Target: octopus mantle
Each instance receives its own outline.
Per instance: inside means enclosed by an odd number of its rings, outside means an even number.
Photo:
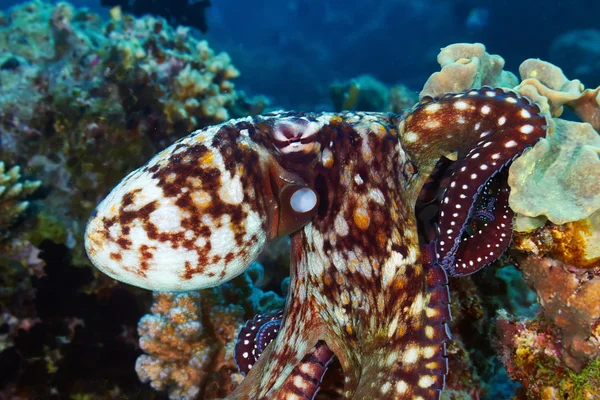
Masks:
[[[447,369],[444,344],[449,338],[446,322],[450,320],[446,272],[459,276],[473,273],[498,257],[510,241],[511,215],[507,205],[507,188],[500,170],[545,134],[546,123],[537,106],[511,92],[498,89],[484,88],[434,99],[427,98],[404,115],[373,113],[310,114],[287,112],[236,120],[195,132],[172,145],[123,180],[98,207],[87,226],[86,248],[93,263],[112,278],[151,290],[184,291],[216,286],[238,275],[254,261],[269,240],[292,233],[291,280],[286,307],[268,341],[260,338],[262,355],[249,348],[236,354],[250,372],[229,399],[313,399],[332,353],[339,358],[345,374],[344,396],[353,399],[438,399]],[[437,209],[433,222],[424,223],[416,216],[418,204],[434,204]],[[444,156],[455,161],[449,171],[439,168]],[[256,339],[249,330],[248,341]]]

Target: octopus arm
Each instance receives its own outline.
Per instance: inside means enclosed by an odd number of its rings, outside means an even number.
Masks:
[[[503,164],[528,147],[533,145],[546,134],[546,119],[541,114],[538,106],[513,92],[484,87],[462,93],[448,94],[438,99],[426,97],[416,105],[407,118],[400,125],[400,136],[402,145],[418,168],[427,168],[419,171],[426,178],[441,157],[450,155],[454,159],[463,159],[470,151],[473,156],[473,149],[485,150],[485,156],[478,159],[479,166],[489,162],[489,173],[493,170],[491,163]],[[498,152],[504,157],[500,160],[486,158]]]
[[[424,294],[422,314],[411,320],[407,321],[406,334],[399,337],[383,338],[360,349],[362,359],[359,366],[353,366],[359,371],[358,382],[346,382],[345,389],[351,399],[372,399],[389,400],[421,398],[430,400],[439,399],[441,392],[445,387],[445,377],[448,371],[448,363],[446,353],[446,343],[450,338],[447,322],[451,320],[446,272],[437,265],[428,264],[424,266],[425,276],[425,285],[421,289]],[[348,357],[340,357],[345,373],[347,369],[343,359]],[[357,352],[356,348],[349,348],[348,352]],[[392,324],[385,327],[390,330]],[[415,312],[411,310],[405,313]]]
[[[312,350],[308,353],[292,371],[283,384],[277,395],[276,399],[313,399],[318,392],[324,375],[334,356],[333,352],[329,348],[323,341],[319,341]],[[235,358],[239,371],[245,376],[259,358],[264,350],[276,337],[281,326],[283,310],[264,315],[258,315],[252,320],[247,323],[238,336],[238,340],[235,347]]]
[[[443,206],[440,211],[445,213],[438,226],[437,257],[442,265],[452,276],[462,276],[474,273],[499,258],[509,245],[512,234],[512,223],[513,213],[507,204],[510,190],[507,183],[507,172],[503,171],[487,181],[476,196],[476,200],[471,204],[467,201],[464,207],[469,207],[468,216],[464,220],[456,236],[452,235],[457,224],[458,217],[454,217],[455,211],[451,207]],[[480,197],[485,196],[482,192],[492,190],[492,201],[491,210],[479,211],[476,203]],[[478,217],[477,214],[483,214],[486,218]],[[445,198],[452,194],[446,193]],[[461,204],[459,201],[454,204]]]
[[[241,383],[227,399],[231,400],[244,399],[260,400],[273,399],[310,399],[309,394],[316,394],[319,385],[309,375],[317,376],[324,373],[328,362],[323,364],[324,369],[316,368],[315,359],[310,355],[317,356],[318,362],[325,361],[327,351],[318,344],[326,337],[326,330],[321,319],[312,308],[312,303],[306,298],[307,290],[305,279],[306,259],[302,251],[303,232],[299,232],[292,237],[292,248],[290,289],[285,310],[281,318],[277,334],[271,335],[269,343]],[[261,321],[269,320],[274,317],[265,316]],[[273,314],[275,318],[279,318],[279,314]],[[273,329],[264,325],[265,329]],[[305,370],[309,366],[309,371]]]
[[[485,87],[480,89],[458,94],[449,94],[437,100],[427,98],[415,108],[404,124],[401,137],[409,153],[422,173],[427,176],[441,157],[446,156],[457,159],[453,174],[449,180],[440,204],[436,239],[438,262],[453,275],[467,275],[477,271],[498,258],[506,248],[510,240],[512,213],[508,207],[509,190],[506,184],[506,175],[501,173],[512,161],[546,134],[546,121],[538,106],[512,92]],[[485,205],[480,204],[490,187],[495,188]],[[483,223],[475,222],[485,217]]]

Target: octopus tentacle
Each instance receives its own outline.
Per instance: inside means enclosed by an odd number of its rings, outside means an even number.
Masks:
[[[293,397],[292,394],[316,392],[319,388],[318,384],[306,386],[302,376],[297,374],[298,368],[310,366],[312,362],[308,357],[313,354],[318,344],[324,337],[323,323],[313,304],[308,299],[310,287],[306,283],[306,256],[302,250],[303,232],[298,232],[292,236],[292,248],[290,286],[285,310],[277,334],[266,348],[256,364],[252,367],[244,380],[227,399],[255,399],[259,400],[272,399],[284,399],[283,395],[288,394],[290,399],[303,397]],[[294,379],[299,376],[295,381],[297,385],[290,386],[290,379]]]
[[[248,321],[238,334],[238,338],[234,350],[234,359],[239,371],[245,376],[256,362],[267,346],[276,337],[281,325],[281,321],[283,316],[283,310],[279,310],[268,314],[255,316],[253,320]]]
[[[512,223],[513,213],[507,204],[510,190],[507,183],[506,172],[498,174],[487,183],[484,188],[488,187],[492,184],[496,185],[493,202],[488,203],[485,210],[477,210],[474,205],[469,212],[469,217],[463,227],[457,244],[452,251],[444,252],[444,246],[441,250],[442,254],[441,263],[452,275],[457,276],[467,275],[475,272],[494,261],[505,251],[509,244],[512,234]],[[445,245],[443,230],[442,230],[440,244]],[[445,216],[440,219],[447,224]],[[486,218],[481,222],[474,220],[482,218]],[[456,210],[445,211],[451,213]]]
[[[319,341],[315,346],[301,361],[293,370],[282,386],[277,395],[277,399],[314,399],[320,388],[320,384],[327,369],[334,357],[333,353],[323,341]],[[239,334],[235,350],[236,363],[240,372],[244,375],[252,368],[252,364],[259,358],[265,347],[275,339],[281,326],[281,321],[283,314],[283,309],[269,314],[256,316],[253,320],[249,321]]]
[[[287,397],[279,397],[286,393],[293,393],[307,395],[318,390],[318,384],[307,387],[304,382],[295,381],[298,385],[291,387],[286,382],[295,377],[304,376],[297,372],[299,368],[312,365],[314,360],[310,357],[318,347],[320,329],[312,327],[311,323],[300,315],[306,315],[307,310],[295,311],[288,307],[285,312],[293,314],[284,318],[276,336],[266,348],[256,363],[252,367],[242,382],[227,399],[253,399],[262,400]]]
[[[323,341],[319,341],[311,351],[302,360],[294,369],[290,375],[286,380],[276,398],[279,400],[300,400],[306,399],[310,400],[314,399],[320,389],[320,385],[329,365],[334,358],[334,354]]]
[[[499,257],[510,241],[511,221],[512,215],[507,205],[508,188],[504,187],[498,191],[493,207],[496,218],[474,235],[465,235],[465,231],[474,217],[474,207],[482,191],[494,176],[508,165],[525,150],[535,144],[546,132],[546,122],[538,106],[512,92],[484,87],[467,93],[449,94],[438,100],[427,99],[424,104],[418,105],[406,121],[404,136],[410,138],[419,135],[428,137],[429,147],[420,150],[407,145],[423,163],[423,158],[445,155],[432,152],[431,147],[446,152],[457,152],[458,164],[445,192],[440,209],[437,231],[437,256],[442,266],[454,275],[467,275],[475,272]],[[442,146],[434,146],[438,141],[444,141]]]
[[[276,113],[233,121],[192,133],[154,157],[149,163],[126,177],[97,208],[86,229],[86,251],[96,266],[116,279],[154,290],[190,290],[215,286],[238,275],[254,261],[268,241],[285,234],[292,234],[290,291],[277,336],[273,335],[277,319],[254,322],[262,333],[258,338],[256,360],[246,361],[247,348],[237,348],[236,357],[248,374],[228,399],[310,398],[316,391],[331,352],[339,359],[345,375],[344,397],[358,399],[438,399],[447,369],[445,351],[450,317],[446,270],[453,274],[468,274],[483,264],[456,267],[456,260],[479,258],[479,251],[491,243],[477,231],[467,238],[466,227],[485,223],[501,235],[507,227],[506,188],[498,171],[545,134],[545,121],[538,108],[515,94],[498,89],[484,88],[434,99],[426,98],[407,115],[372,113]],[[415,212],[421,188],[442,156],[456,161],[453,176],[436,171],[447,187],[439,206],[439,231],[419,232],[420,223]],[[435,178],[421,200],[425,202],[435,199]],[[474,246],[460,246],[466,237]],[[487,214],[489,221],[478,221]]]
[[[546,120],[540,113],[539,107],[528,100],[511,91],[483,87],[462,93],[450,93],[438,99],[426,97],[416,105],[401,125],[401,136],[402,145],[418,168],[420,168],[424,179],[430,174],[435,164],[441,157],[455,154],[454,159],[463,160],[469,151],[471,156],[479,153],[472,163],[465,165],[471,174],[466,175],[466,169],[459,175],[468,177],[474,173],[478,175],[477,181],[469,181],[470,186],[478,188],[497,168],[511,161],[526,148],[536,143],[546,132]],[[480,165],[488,165],[488,170],[479,169]],[[491,158],[498,153],[501,158]]]

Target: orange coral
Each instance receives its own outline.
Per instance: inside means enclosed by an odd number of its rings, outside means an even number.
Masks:
[[[138,329],[140,336],[140,347],[148,354],[140,356],[136,363],[136,371],[142,381],[151,382],[152,387],[159,390],[168,389],[171,398],[191,398],[211,396],[225,396],[242,378],[234,364],[232,344],[236,333],[245,321],[243,308],[239,306],[214,306],[209,317],[204,317],[202,311],[202,298],[198,292],[180,293],[154,293],[155,302],[152,308],[152,315],[147,315],[140,320]]]
[[[600,319],[600,279],[594,270],[578,268],[551,257],[543,257],[529,253],[518,257],[520,267],[526,281],[536,290],[540,304],[543,308],[543,315],[555,324],[560,330],[563,351],[561,357],[563,362],[571,368],[578,370],[591,359],[600,355],[600,343],[593,335],[594,328]]]
[[[530,232],[515,232],[513,247],[517,249],[532,252],[540,256],[549,256],[568,264],[575,265],[581,268],[600,268],[600,257],[589,258],[586,250],[589,241],[593,234],[593,228],[588,219],[558,225],[548,223],[541,228]]]

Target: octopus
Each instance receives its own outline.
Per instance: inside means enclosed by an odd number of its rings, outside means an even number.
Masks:
[[[270,240],[291,234],[290,288],[284,310],[256,317],[241,330],[234,357],[245,378],[227,399],[313,399],[331,359],[336,356],[344,370],[343,395],[349,399],[438,399],[449,367],[444,347],[450,338],[447,324],[450,320],[448,276],[470,275],[497,259],[510,243],[512,214],[509,206],[505,167],[546,134],[547,122],[537,105],[511,91],[484,87],[435,99],[427,97],[404,114],[354,112],[328,113],[278,112],[235,120],[196,131],[153,157],[148,163],[124,178],[95,210],[86,229],[85,247],[93,264],[114,279],[154,291],[188,291],[216,286],[242,273],[254,261]]]

